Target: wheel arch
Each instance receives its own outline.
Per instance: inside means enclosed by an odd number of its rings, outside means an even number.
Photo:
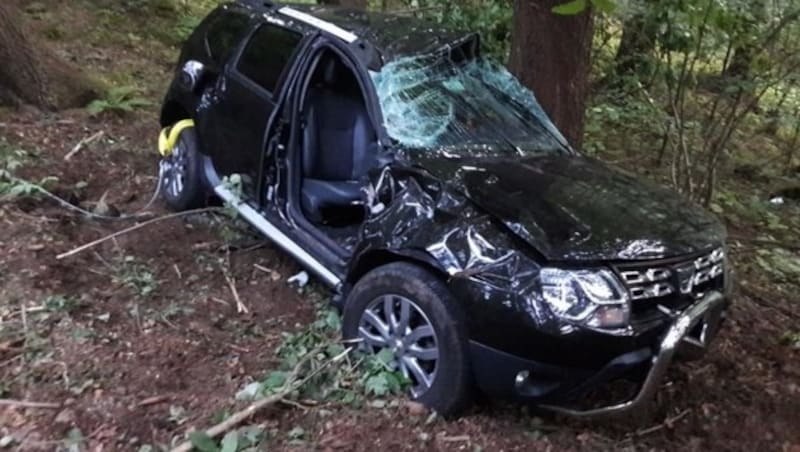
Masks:
[[[355,284],[371,270],[384,265],[399,262],[404,262],[420,266],[445,281],[449,278],[448,274],[444,271],[437,261],[432,256],[426,252],[418,250],[414,250],[394,251],[386,249],[376,249],[361,254],[350,268],[346,278],[346,283],[350,286]]]
[[[162,108],[160,116],[160,123],[162,127],[166,127],[179,121],[185,119],[192,119],[193,117],[185,106],[176,100],[170,100],[166,102]]]

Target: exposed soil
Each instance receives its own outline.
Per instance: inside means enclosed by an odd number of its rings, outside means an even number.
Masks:
[[[207,215],[162,222],[67,259],[57,260],[55,255],[130,225],[132,221],[102,222],[83,219],[46,200],[19,200],[0,204],[0,397],[59,404],[59,409],[0,407],[0,437],[11,434],[22,443],[21,450],[55,450],[75,427],[85,436],[84,450],[137,450],[142,444],[169,444],[192,428],[208,427],[222,413],[240,408],[233,395],[247,383],[260,378],[276,365],[275,350],[284,335],[313,320],[315,290],[300,292],[285,281],[300,269],[287,255],[244,234],[228,251],[217,223]],[[796,294],[772,289],[763,274],[739,274],[748,289],[739,292],[724,328],[706,359],[674,366],[651,410],[635,419],[611,421],[580,421],[551,416],[514,404],[483,401],[461,420],[435,420],[399,399],[379,409],[369,406],[359,409],[331,404],[305,409],[279,404],[252,419],[270,432],[269,447],[275,450],[583,450],[612,449],[765,450],[800,451],[800,350],[778,339],[800,323],[800,302]],[[121,117],[106,114],[97,120],[80,111],[50,114],[29,110],[0,114],[0,143],[35,152],[18,174],[32,180],[55,175],[59,180],[48,187],[88,208],[107,192],[106,201],[122,212],[135,211],[149,199],[155,180],[156,110]],[[232,277],[249,313],[238,313],[221,266],[229,251]],[[78,142],[102,130],[105,135],[78,152],[69,162],[63,159]],[[55,295],[75,301],[68,308],[43,307]],[[300,442],[287,433],[298,426],[305,430]],[[122,60],[138,58],[136,52],[121,51]],[[21,319],[22,305],[31,310]]]
[[[231,252],[232,272],[240,295],[251,313],[238,314],[218,261],[226,255],[218,230],[206,217],[164,222],[61,261],[54,255],[117,230],[131,222],[98,222],[77,218],[51,202],[25,200],[2,205],[2,300],[8,307],[36,307],[54,293],[78,300],[80,305],[66,315],[28,313],[29,325],[44,344],[23,354],[13,343],[0,342],[1,371],[7,397],[64,404],[63,410],[0,408],[1,425],[16,436],[24,431],[28,449],[50,449],[75,426],[88,438],[89,449],[135,449],[140,444],[166,444],[190,428],[209,425],[216,414],[234,408],[233,395],[248,382],[258,378],[275,365],[274,349],[285,333],[312,320],[314,305],[285,282],[298,269],[288,256],[268,246],[252,250],[241,249]],[[763,288],[755,289],[768,295],[759,300],[739,295],[724,329],[706,360],[675,366],[646,420],[608,422],[578,421],[531,413],[524,407],[485,401],[461,421],[425,423],[426,415],[410,413],[405,404],[358,410],[334,405],[308,411],[282,405],[255,418],[277,432],[274,448],[371,450],[375,448],[460,450],[477,446],[493,450],[626,448],[669,449],[796,450],[800,443],[800,351],[778,343],[777,338],[795,326],[800,315],[796,300],[778,297]],[[96,122],[78,111],[55,115],[29,112],[6,117],[0,129],[12,145],[39,152],[20,174],[33,180],[56,173],[55,192],[90,205],[107,191],[107,201],[123,212],[134,211],[148,199],[154,183],[155,156],[146,150],[156,131],[152,114],[143,113],[123,121],[112,116]],[[114,272],[127,258],[151,270],[158,287],[145,297]],[[63,158],[76,143],[100,129],[108,136],[82,150],[68,163]],[[285,432],[302,425],[308,442],[291,444]],[[275,271],[275,277],[254,268],[255,263]],[[88,184],[84,190],[71,189],[81,180]],[[4,315],[19,315],[14,309]]]

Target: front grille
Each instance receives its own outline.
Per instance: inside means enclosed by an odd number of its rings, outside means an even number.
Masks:
[[[701,294],[709,290],[721,290],[723,285],[725,258],[724,249],[720,248],[709,253],[690,259],[677,259],[616,265],[616,270],[629,293],[632,307],[632,323],[647,323],[663,316],[665,312],[685,309]]]

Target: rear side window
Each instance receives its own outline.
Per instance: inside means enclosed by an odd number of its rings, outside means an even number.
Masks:
[[[219,15],[211,24],[207,33],[206,38],[210,55],[213,61],[220,63],[227,57],[229,53],[238,43],[248,26],[250,20],[245,16],[237,13],[227,12]]]
[[[237,66],[239,72],[271,93],[275,90],[284,69],[288,63],[295,49],[302,38],[301,34],[273,25],[265,24],[257,30],[247,45]]]

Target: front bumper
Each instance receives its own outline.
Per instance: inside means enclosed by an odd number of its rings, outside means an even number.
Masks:
[[[708,293],[675,317],[658,344],[628,352],[614,358],[599,370],[589,370],[556,366],[526,360],[473,342],[471,346],[475,375],[481,388],[493,394],[529,400],[548,410],[572,416],[590,416],[618,414],[634,411],[650,401],[660,386],[668,368],[678,352],[694,358],[712,340],[720,324],[726,301],[721,293],[715,291]],[[571,408],[564,402],[578,399],[582,395],[611,381],[623,378],[632,379],[639,384],[634,396],[621,402],[590,409]]]

